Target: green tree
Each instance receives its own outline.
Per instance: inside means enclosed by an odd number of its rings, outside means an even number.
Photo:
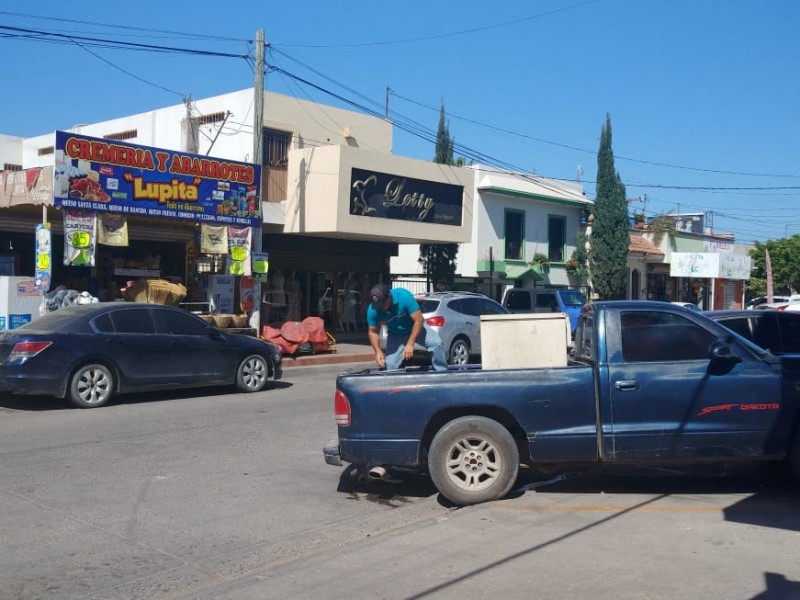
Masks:
[[[800,236],[792,235],[791,237],[774,240],[769,240],[765,243],[756,242],[749,254],[753,260],[753,269],[751,278],[747,283],[747,294],[749,298],[766,295],[766,249],[769,250],[773,279],[773,294],[789,295],[800,290]]]
[[[596,181],[596,198],[592,211],[593,217],[589,257],[590,272],[593,288],[601,299],[625,299],[628,277],[627,257],[630,240],[628,213],[625,187],[614,165],[614,157],[612,147],[612,131],[610,117],[607,113],[605,123],[602,130],[598,156],[598,169]]]
[[[420,256],[418,261],[424,268],[435,291],[441,291],[453,288],[455,278],[456,262],[459,248],[458,244],[421,244],[420,249]],[[440,113],[435,152],[433,162],[441,164],[463,166],[464,158],[454,159],[454,139],[450,136],[449,123],[446,118],[444,104],[442,103]]]

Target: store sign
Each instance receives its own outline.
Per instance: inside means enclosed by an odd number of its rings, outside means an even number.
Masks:
[[[460,226],[462,222],[463,186],[422,180],[353,168],[351,175],[350,215],[395,219],[443,225]]]
[[[51,205],[53,201],[53,169],[49,167],[40,167],[14,171],[0,171],[0,209],[24,204],[43,205]]]
[[[747,256],[713,253],[683,253],[673,252],[671,256],[670,271],[670,277],[739,279],[746,280],[750,278],[751,258]]]
[[[198,155],[120,142],[57,131],[54,184],[54,205],[69,208],[93,210],[102,213],[171,218],[230,225],[253,226],[260,224],[259,190],[261,175],[261,166]]]

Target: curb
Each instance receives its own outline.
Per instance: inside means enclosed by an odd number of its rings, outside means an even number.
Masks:
[[[293,368],[339,364],[343,364],[359,362],[374,362],[375,358],[374,353],[371,352],[367,353],[313,355],[294,357],[284,357],[282,361],[282,365],[284,369]]]

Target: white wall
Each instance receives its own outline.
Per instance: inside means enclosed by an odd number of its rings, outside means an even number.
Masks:
[[[289,197],[286,202],[286,217],[284,231],[288,233],[323,234],[339,233],[354,239],[394,241],[398,243],[438,241],[445,243],[456,243],[469,239],[472,223],[473,171],[467,168],[446,166],[347,146],[325,146],[317,148],[291,151],[289,155],[288,176]],[[350,214],[352,168],[391,174],[398,176],[463,186],[464,193],[460,226],[427,223],[418,221],[380,218]]]
[[[0,134],[0,170],[2,170],[4,164],[23,165],[23,138]]]
[[[392,146],[392,124],[383,119],[269,92],[264,93],[264,126],[294,133],[292,145],[299,148],[333,144],[353,146],[381,153],[390,153]],[[219,135],[220,122],[200,126],[199,153],[219,158],[251,162],[253,143],[253,91],[249,89],[192,101],[191,116],[207,115],[227,111],[231,113]],[[95,123],[72,127],[69,131],[95,137],[136,129],[138,134],[126,142],[184,151],[181,124],[188,114],[186,104],[177,104],[146,112]],[[27,167],[53,165],[54,155],[38,156],[38,148],[54,145],[54,131],[24,140],[23,165]]]

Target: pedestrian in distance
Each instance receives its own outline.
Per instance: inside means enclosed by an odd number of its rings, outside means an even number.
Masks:
[[[391,288],[386,284],[381,283],[373,286],[370,292],[370,302],[366,313],[369,341],[374,351],[377,366],[391,370],[399,369],[403,361],[413,357],[415,343],[423,344],[432,357],[432,366],[437,371],[446,371],[448,367],[441,338],[438,333],[425,324],[419,305],[411,293],[403,288]],[[385,353],[380,347],[379,331],[382,325],[387,326],[387,337]]]

